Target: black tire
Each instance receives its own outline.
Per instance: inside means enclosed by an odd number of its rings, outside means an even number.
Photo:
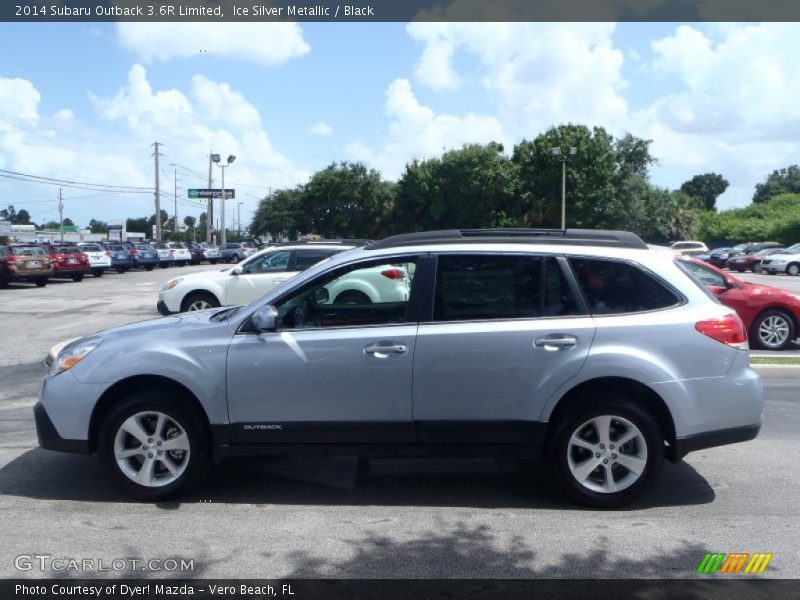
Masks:
[[[177,497],[189,492],[204,478],[211,464],[211,439],[208,426],[204,418],[192,409],[192,404],[181,398],[176,399],[174,391],[158,388],[151,388],[129,394],[114,406],[102,422],[98,435],[98,450],[102,461],[110,471],[115,482],[119,486],[128,494],[138,499],[154,502]],[[117,432],[126,420],[139,413],[145,413],[153,411],[168,416],[167,427],[177,424],[185,432],[189,442],[188,456],[182,455],[187,462],[183,471],[174,481],[155,487],[149,487],[138,483],[129,478],[122,470],[116,459],[114,449]],[[130,458],[129,465],[146,458],[143,456]],[[178,454],[178,465],[183,465]],[[153,433],[155,440],[155,433],[152,429],[146,433]],[[158,476],[158,463],[155,467]],[[157,451],[150,454],[157,456]],[[162,462],[161,469],[165,469]]]
[[[204,302],[208,304],[210,308],[216,308],[220,306],[220,302],[218,300],[213,294],[206,292],[194,292],[187,295],[181,303],[181,312],[187,312],[191,310],[192,304],[199,302]],[[198,308],[197,310],[202,310]]]
[[[211,265],[216,265],[218,261],[216,260],[213,260],[209,261]]]
[[[739,273],[744,273],[745,271],[745,269],[737,268],[738,269],[734,269]]]
[[[768,309],[757,316],[752,323],[750,331],[750,339],[753,346],[757,348],[768,350],[782,350],[791,346],[797,334],[796,327],[794,321],[786,312],[776,309]],[[770,343],[770,334],[767,330],[762,337],[761,328],[765,321],[769,322],[766,326],[774,331],[778,328],[782,331],[786,331],[786,338]]]
[[[37,287],[44,287],[46,286],[48,282],[48,278],[46,277],[40,277],[42,278],[37,278],[34,282]]]
[[[83,274],[79,274],[71,276],[71,278],[75,283],[80,282],[83,280],[84,276]]]
[[[601,392],[594,395],[590,402],[562,416],[559,422],[551,424],[554,428],[548,438],[546,453],[555,478],[567,495],[577,502],[596,508],[616,508],[631,504],[647,493],[656,483],[664,463],[664,435],[658,424],[648,412],[625,395],[613,392]],[[595,491],[586,485],[601,485],[590,478],[599,475],[607,473],[602,463],[588,475],[584,483],[579,482],[570,469],[569,461],[582,457],[570,453],[579,452],[588,452],[588,460],[611,460],[617,471],[611,476],[622,475],[621,479],[615,481],[623,482],[625,477],[632,476],[633,472],[615,463],[612,458],[617,458],[617,454],[608,454],[609,458],[593,457],[591,451],[574,446],[570,449],[570,442],[573,432],[587,430],[582,426],[592,419],[604,415],[612,416],[611,424],[620,424],[622,418],[635,426],[641,434],[642,445],[646,448],[646,457],[643,470],[628,487],[620,491]],[[608,453],[614,452],[610,445],[601,452]],[[635,446],[634,451],[641,453],[642,449]],[[630,442],[624,446],[641,442]]]
[[[759,274],[763,272],[763,268],[762,267],[758,262],[751,267],[751,271],[756,274]]]
[[[182,261],[177,263],[176,263],[178,267],[184,267],[186,263]]]
[[[231,258],[230,262],[237,265],[240,260],[240,258],[238,254],[234,254]]]
[[[339,305],[364,305],[372,303],[369,297],[363,292],[356,290],[345,290],[337,295],[334,300],[334,304]]]
[[[10,280],[5,278],[0,278],[0,288],[4,288],[8,286]]]
[[[787,266],[786,270],[786,274],[792,276],[796,276],[800,274],[800,264],[796,263],[792,263]]]
[[[145,267],[145,270],[149,272],[154,270],[154,265],[149,265]]]
[[[92,271],[92,273],[93,277],[98,278],[102,277],[104,273],[104,270],[100,269]]]
[[[123,268],[119,268],[117,269],[116,269],[119,274],[123,274],[128,270]]]
[[[160,268],[165,269],[169,267],[169,264],[167,263],[159,263]]]

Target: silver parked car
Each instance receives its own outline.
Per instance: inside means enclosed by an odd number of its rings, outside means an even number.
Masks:
[[[674,253],[650,249],[634,234],[606,231],[468,230],[401,235],[342,253],[312,267],[245,306],[187,313],[112,329],[71,342],[56,352],[34,411],[41,447],[72,452],[99,452],[115,480],[134,497],[156,501],[185,493],[200,481],[212,463],[230,457],[253,454],[309,454],[500,456],[547,459],[564,491],[575,500],[596,507],[619,507],[642,497],[656,482],[664,460],[678,461],[690,451],[752,439],[759,433],[763,406],[761,381],[749,365],[746,331],[737,314],[717,302],[693,276],[678,267]],[[400,270],[408,281],[409,296],[376,297],[368,303],[331,302],[339,281],[377,270]]]

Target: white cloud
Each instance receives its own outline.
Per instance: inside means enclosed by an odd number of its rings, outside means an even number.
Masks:
[[[309,52],[311,47],[304,40],[300,26],[295,23],[239,23],[235,22],[221,23],[204,22],[200,23],[149,23],[125,22],[117,24],[117,37],[122,46],[137,53],[142,60],[147,61],[200,56],[201,52],[216,56],[249,60],[267,66],[277,66]]]
[[[292,186],[307,179],[309,174],[294,167],[286,157],[276,151],[263,127],[259,111],[239,92],[226,83],[216,82],[197,74],[188,92],[175,89],[154,90],[142,65],[133,65],[122,88],[111,97],[88,96],[103,123],[102,128],[87,126],[70,108],[63,108],[51,115],[38,115],[39,93],[29,81],[0,79],[0,108],[8,106],[4,92],[16,100],[20,116],[15,117],[14,126],[0,124],[0,164],[3,168],[42,176],[115,185],[151,187],[154,181],[153,141],[162,142],[161,174],[162,206],[172,213],[173,163],[187,166],[204,174],[209,149],[237,156],[237,161],[226,173],[226,187],[237,187],[237,202],[244,202],[242,217],[247,219],[269,187]],[[92,217],[105,220],[152,214],[153,193],[130,196],[107,195],[98,199],[80,197],[97,196],[93,191],[65,188],[66,215],[84,226]],[[20,195],[30,201],[38,199],[51,211],[56,205],[43,199],[56,197],[54,188],[13,182]],[[179,169],[181,188],[206,187],[207,179]],[[178,206],[179,215],[200,214],[202,206],[187,206],[186,194],[179,191],[183,204]],[[219,169],[214,168],[214,177],[218,186]],[[48,214],[39,221],[54,217]]]
[[[328,136],[333,134],[333,129],[327,122],[321,121],[314,124],[309,128],[309,132],[315,135]]]
[[[387,178],[396,178],[400,176],[406,163],[415,158],[426,158],[440,155],[443,151],[458,147],[466,143],[487,143],[491,141],[508,141],[498,119],[469,113],[463,116],[438,115],[430,108],[421,104],[416,97],[408,80],[399,77],[387,88],[385,108],[390,121],[386,143],[378,150],[374,150],[361,139],[347,144],[345,151],[349,158],[366,162],[379,168]]]
[[[565,122],[606,123],[623,123],[628,109],[622,92],[627,85],[621,74],[624,54],[613,46],[614,25],[605,23],[412,23],[407,26],[408,34],[426,44],[414,75],[419,82],[435,89],[450,89],[464,83],[464,76],[455,71],[454,58],[458,51],[476,57],[480,64],[480,83],[497,106],[498,115],[508,130],[538,132],[553,124]]]
[[[19,120],[35,124],[38,119],[38,107],[41,97],[39,93],[30,81],[17,78],[12,79],[0,77],[0,117],[8,121],[15,121]]]

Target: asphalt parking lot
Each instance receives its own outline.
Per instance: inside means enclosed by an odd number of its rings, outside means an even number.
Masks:
[[[603,512],[580,509],[564,499],[542,465],[522,469],[512,461],[472,460],[379,460],[263,459],[228,462],[216,468],[197,492],[179,502],[152,505],[133,501],[115,489],[97,459],[39,450],[31,411],[45,370],[41,360],[51,344],[119,324],[156,317],[155,298],[162,282],[172,276],[214,267],[204,266],[88,278],[82,283],[53,281],[44,289],[24,284],[0,291],[0,507],[4,543],[0,545],[0,577],[41,577],[39,570],[17,571],[14,557],[29,555],[98,560],[183,558],[195,561],[192,571],[110,571],[99,576],[282,577],[466,577],[691,577],[706,552],[770,552],[775,555],[763,577],[796,577],[800,566],[800,524],[796,518],[800,481],[796,475],[800,449],[800,397],[797,380],[767,379],[765,422],[760,436],[752,442],[693,453],[680,465],[667,464],[657,488],[641,503],[628,510]],[[744,275],[749,279],[800,287],[800,278]],[[44,575],[66,575],[47,570]]]

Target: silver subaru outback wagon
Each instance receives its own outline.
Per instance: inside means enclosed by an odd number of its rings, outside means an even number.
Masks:
[[[247,305],[182,314],[107,330],[70,343],[56,354],[34,410],[40,445],[47,449],[85,453],[98,452],[115,480],[137,499],[159,500],[184,494],[201,480],[212,463],[242,455],[351,454],[366,456],[499,456],[547,460],[566,495],[593,507],[618,507],[637,500],[655,484],[665,459],[675,462],[694,450],[754,439],[759,431],[763,411],[762,383],[749,365],[746,332],[738,316],[715,300],[675,262],[673,253],[649,249],[635,234],[614,231],[512,229],[443,231],[395,236],[327,259]],[[370,280],[359,272],[394,280],[407,291],[390,296],[340,293],[352,282]]]

